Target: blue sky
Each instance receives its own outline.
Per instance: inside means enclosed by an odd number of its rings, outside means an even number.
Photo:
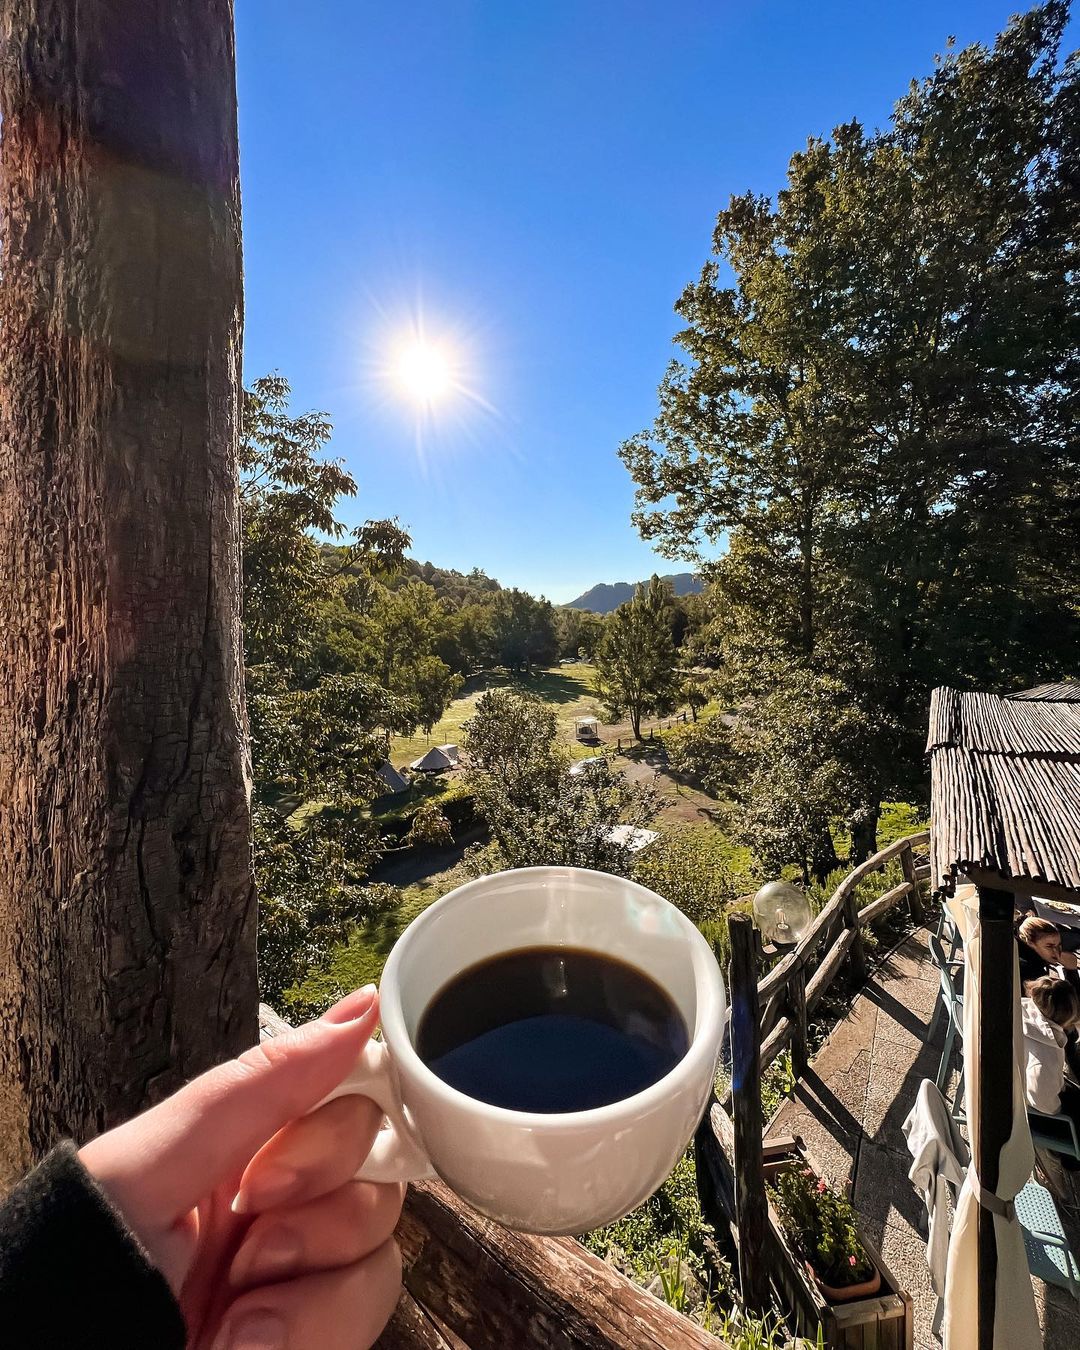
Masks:
[[[843,0],[452,0],[237,0],[246,291],[246,376],[279,370],[293,383],[296,409],[323,408],[336,422],[333,449],[356,475],[360,493],[341,510],[346,522],[396,515],[414,538],[413,555],[465,571],[477,565],[500,580],[564,602],[598,581],[632,580],[684,566],[657,558],[629,524],[633,487],[615,448],[654,417],[656,386],[672,353],[674,299],[707,259],[714,215],[735,191],[776,192],[791,152],[850,116],[880,126],[912,77],[928,73],[946,38],[992,41],[1017,2],[873,4]],[[456,354],[460,381],[471,392],[440,403],[423,422],[385,377],[393,346],[421,314],[428,336]]]

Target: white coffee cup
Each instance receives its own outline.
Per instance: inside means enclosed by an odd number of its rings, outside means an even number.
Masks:
[[[578,1234],[617,1219],[644,1201],[669,1175],[703,1116],[713,1085],[725,1025],[726,1001],[722,978],[709,943],[678,909],[642,886],[615,876],[577,868],[543,867],[504,872],[475,880],[446,895],[411,923],[395,944],[383,972],[380,993],[383,1043],[371,1042],[354,1071],[328,1099],[351,1092],[371,1097],[387,1117],[360,1177],[369,1180],[410,1180],[437,1175],[474,1208],[509,1227],[537,1234]],[[688,1051],[669,1073],[642,1092],[599,1108],[558,1114],[536,1114],[498,1107],[465,1095],[439,1078],[419,1057],[413,1042],[421,1016],[436,994],[465,969],[501,953],[541,946],[585,949],[622,960],[651,976],[672,998],[690,1031]]]

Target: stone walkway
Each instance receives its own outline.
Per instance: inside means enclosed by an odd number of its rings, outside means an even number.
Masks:
[[[934,1077],[940,1060],[942,1027],[929,1046],[926,1035],[937,997],[938,979],[922,930],[917,930],[887,956],[844,1020],[833,1031],[790,1101],[783,1105],[770,1125],[768,1136],[800,1135],[828,1178],[835,1186],[851,1182],[853,1204],[900,1286],[907,1289],[914,1301],[916,1347],[920,1350],[940,1350],[931,1328],[936,1301],[925,1260],[926,1212],[908,1177],[911,1160],[901,1128],[923,1077]],[[1046,1350],[1073,1350],[1080,1345],[1080,1307],[1065,1291],[1036,1282],[1035,1287]],[[1080,1194],[1056,1160],[1039,1153],[1036,1174],[1055,1196],[1075,1251],[1080,1252]]]

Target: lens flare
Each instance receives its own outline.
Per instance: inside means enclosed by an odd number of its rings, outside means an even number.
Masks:
[[[430,406],[453,392],[455,387],[454,363],[449,353],[438,345],[418,335],[413,335],[400,344],[392,362],[392,375],[398,392],[411,402],[420,406]]]

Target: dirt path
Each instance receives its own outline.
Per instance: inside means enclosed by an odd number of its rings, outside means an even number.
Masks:
[[[661,816],[664,820],[693,824],[713,821],[718,807],[717,800],[688,781],[682,780],[667,768],[667,757],[661,745],[646,749],[638,760],[617,753],[613,758],[614,765],[633,782],[645,785],[653,783],[662,797]]]

